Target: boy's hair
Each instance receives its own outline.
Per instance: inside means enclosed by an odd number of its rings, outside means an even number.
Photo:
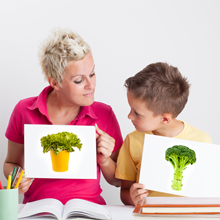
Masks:
[[[55,28],[52,33],[48,38],[41,46],[39,49],[39,57],[41,66],[47,80],[50,76],[55,79],[60,83],[62,82],[65,68],[74,60],[82,60],[91,50],[90,46],[77,34],[68,29]]]
[[[167,63],[158,62],[149,65],[139,72],[134,76],[129,78],[125,81],[125,86],[136,98],[146,101],[147,107],[150,110],[154,112],[154,116],[161,115],[165,113],[171,113],[173,118],[176,118],[183,109],[188,100],[189,90],[190,85],[188,82],[187,78],[182,76],[177,68],[167,64]]]

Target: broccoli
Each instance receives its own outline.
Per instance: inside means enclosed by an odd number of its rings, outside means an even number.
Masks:
[[[196,161],[196,155],[194,151],[187,147],[182,145],[176,145],[172,147],[167,149],[165,159],[171,163],[174,169],[174,177],[172,181],[172,186],[170,187],[174,190],[181,191],[182,187],[182,181],[183,175],[182,177],[183,170],[185,170],[189,164],[193,165]]]

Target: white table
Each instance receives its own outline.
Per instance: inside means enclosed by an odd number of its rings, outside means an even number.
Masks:
[[[132,213],[134,209],[134,206],[129,206],[119,205],[115,206],[109,205],[104,206],[110,211],[112,218],[112,220],[134,220],[134,215],[133,217]],[[215,220],[219,219],[220,220],[220,216],[216,217],[217,218],[203,217],[179,217],[181,216],[175,217],[166,217],[152,216],[148,216],[147,219],[150,220],[184,220],[207,220],[211,219]],[[88,220],[88,218],[72,218],[75,220],[81,220],[83,219]],[[40,220],[51,220],[51,218],[46,218],[40,218]],[[19,210],[21,210],[23,206],[23,204],[19,204]],[[39,220],[39,218],[31,218],[31,220]],[[142,220],[142,218],[138,216],[137,220]],[[25,219],[28,220],[29,220],[29,218]]]

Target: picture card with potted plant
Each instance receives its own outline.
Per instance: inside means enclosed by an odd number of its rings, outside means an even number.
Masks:
[[[25,173],[27,177],[34,178],[54,178],[90,179],[97,179],[96,141],[96,135],[95,126],[85,126],[53,125],[33,125],[25,124],[24,135],[24,157]]]

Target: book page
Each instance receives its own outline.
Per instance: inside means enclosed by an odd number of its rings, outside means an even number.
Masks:
[[[220,207],[143,207],[142,210],[143,213],[220,213]]]
[[[64,208],[63,219],[66,219],[67,217],[74,216],[84,216],[93,218],[98,219],[111,219],[110,213],[108,209],[105,208],[101,205],[96,204],[85,200],[77,199],[72,199],[74,200],[69,200],[66,204]]]
[[[18,217],[19,218],[24,218],[30,216],[36,215],[42,213],[50,213],[57,217],[60,220],[62,219],[63,209],[63,204],[59,201],[55,199],[42,199],[44,200],[40,200],[32,202],[25,204],[23,209],[19,212]]]
[[[180,204],[197,204],[195,205],[204,204],[220,204],[220,197],[145,197],[142,201],[142,206],[150,204],[177,204],[175,205]]]

